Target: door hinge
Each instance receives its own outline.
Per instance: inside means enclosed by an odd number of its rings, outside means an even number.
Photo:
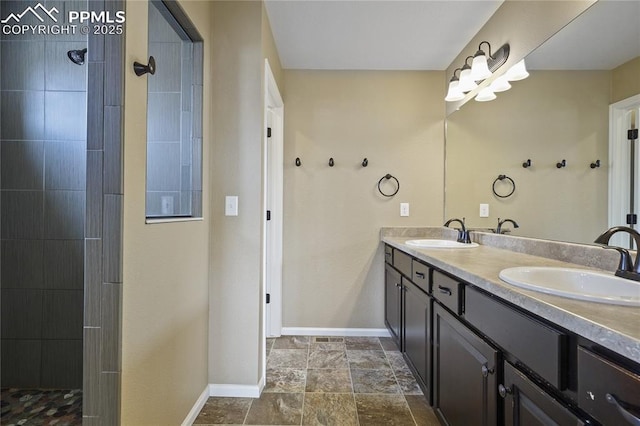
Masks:
[[[269,221],[271,220],[271,211],[269,210],[267,210],[266,215],[266,220]]]
[[[266,303],[269,304],[270,302],[270,295],[268,292],[266,295]]]
[[[270,138],[272,134],[272,132],[271,127],[267,127],[267,138]]]
[[[637,140],[639,135],[638,133],[638,129],[631,129],[629,130],[628,131],[628,140]]]
[[[634,225],[637,224],[637,215],[635,214],[627,214],[626,217],[626,224],[630,225]]]

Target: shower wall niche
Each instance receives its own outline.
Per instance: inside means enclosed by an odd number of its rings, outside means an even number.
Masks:
[[[68,58],[67,51],[87,49],[87,37],[79,34],[53,35],[2,35],[0,42],[0,221],[1,373],[1,387],[80,389],[83,383],[83,311],[87,130],[87,65],[77,65]],[[0,16],[22,12],[29,3],[1,1]],[[43,2],[50,7],[55,3],[63,17],[67,8],[80,9],[85,2]],[[31,20],[33,16],[25,15],[23,21]]]

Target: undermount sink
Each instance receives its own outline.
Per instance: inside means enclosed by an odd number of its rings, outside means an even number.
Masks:
[[[471,248],[478,247],[478,243],[462,243],[455,241],[451,240],[435,239],[417,239],[405,241],[407,245],[420,248]]]
[[[502,270],[499,274],[500,279],[512,285],[526,289],[568,298],[619,305],[634,306],[640,307],[640,282],[636,282],[607,273],[583,269],[552,267],[515,267]]]

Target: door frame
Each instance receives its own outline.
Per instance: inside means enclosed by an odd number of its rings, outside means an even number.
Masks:
[[[266,294],[270,293],[270,303],[264,305],[263,314],[263,329],[264,337],[271,337],[280,336],[282,328],[282,263],[283,241],[283,173],[284,103],[268,60],[265,58],[264,69],[264,96],[263,163],[263,216],[262,253],[263,263],[262,268],[264,280],[262,300],[266,302]],[[266,210],[271,210],[271,221],[266,220]],[[267,137],[267,129],[270,125],[272,137]]]
[[[632,109],[640,109],[640,94],[639,94],[609,105],[609,146],[608,213],[608,227],[616,226],[625,223],[626,215],[629,211],[628,185],[629,181],[629,145],[620,143],[620,141],[627,141],[628,124],[626,120],[627,113]],[[640,188],[640,147],[636,147],[636,171],[635,182],[636,188]],[[626,246],[621,237],[615,236],[611,239],[618,237],[619,241],[615,244]],[[640,200],[636,199],[636,214],[640,213],[637,208]],[[640,121],[640,116],[635,119]]]

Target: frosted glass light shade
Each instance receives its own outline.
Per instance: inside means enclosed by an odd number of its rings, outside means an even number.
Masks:
[[[459,90],[459,82],[457,79],[455,80],[450,81],[449,85],[448,92],[445,98],[445,101],[450,102],[458,101],[464,99],[465,96],[463,92]]]
[[[478,51],[473,58],[471,69],[471,79],[475,81],[483,80],[491,76],[492,74],[488,67],[487,60],[486,56],[483,51]]]
[[[474,90],[477,86],[477,85],[471,76],[471,68],[467,65],[461,72],[459,81],[459,85],[458,87],[461,92],[468,92]]]
[[[475,98],[476,101],[480,102],[484,102],[493,100],[497,98],[497,97],[494,93],[489,87],[482,89]]]
[[[499,92],[503,92],[510,89],[512,87],[511,86],[507,78],[506,74],[503,74],[492,82],[490,86],[491,91],[495,93]]]
[[[517,81],[522,80],[528,77],[530,75],[527,71],[524,58],[514,65],[506,72],[507,78],[510,81]]]

